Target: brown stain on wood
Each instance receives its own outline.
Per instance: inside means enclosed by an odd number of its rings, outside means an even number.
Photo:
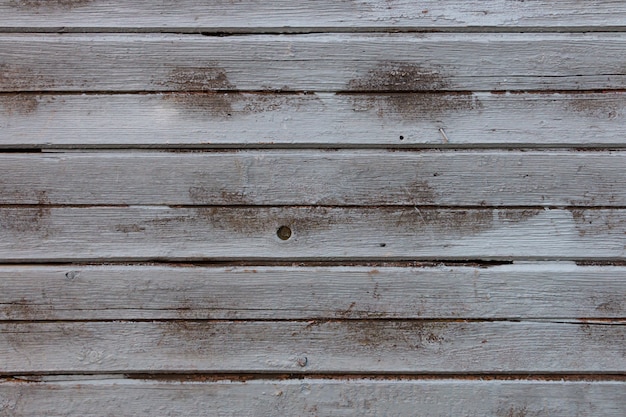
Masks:
[[[347,90],[341,94],[349,94],[353,102],[354,111],[375,110],[379,118],[391,117],[414,121],[417,117],[428,118],[439,117],[449,112],[479,109],[481,104],[472,93],[464,92],[442,92],[450,89],[451,85],[447,78],[437,70],[427,68],[419,65],[406,63],[385,63],[370,71],[362,78],[354,79],[348,82]]]
[[[87,5],[94,2],[94,0],[11,0],[9,3],[10,6],[15,8],[31,10],[48,9],[60,9],[69,10]]]
[[[32,91],[52,88],[56,83],[48,77],[42,75],[37,73],[30,68],[19,65],[11,64],[0,64],[0,90],[5,91]]]
[[[419,180],[413,182],[409,184],[406,190],[409,200],[413,204],[417,205],[424,204],[434,204],[438,197],[436,190],[430,186],[428,182],[424,180]]]
[[[478,233],[494,228],[494,210],[490,209],[445,209],[423,208],[416,207],[412,209],[400,211],[397,226],[403,228],[412,233],[423,231],[426,228],[433,228],[436,232],[448,235],[464,236],[468,233]]]
[[[298,110],[304,102],[303,94],[290,94],[265,92],[243,93],[234,91],[226,92],[212,91],[214,92],[197,92],[167,93],[162,96],[165,101],[172,104],[182,112],[183,117],[196,118],[204,118],[208,116],[213,118],[226,119],[287,109],[292,110]],[[308,100],[319,100],[316,94],[306,94]]]
[[[321,207],[312,208],[307,210],[286,211],[278,210],[260,210],[256,208],[239,208],[235,209],[219,207],[204,207],[195,209],[197,221],[208,221],[213,227],[234,232],[242,235],[275,236],[277,229],[281,226],[288,226],[294,235],[305,235],[310,232],[316,232],[330,229],[334,222],[328,214],[328,209]],[[268,223],[269,218],[274,220]],[[292,236],[289,240],[295,238]]]
[[[155,344],[157,348],[166,346],[170,349],[177,349],[171,354],[182,354],[186,353],[195,354],[208,354],[212,353],[217,344],[215,339],[219,332],[222,337],[229,333],[229,326],[217,325],[210,321],[197,321],[175,320],[158,324],[161,334],[159,341]]]
[[[0,319],[5,320],[37,320],[41,318],[38,311],[31,303],[31,302],[24,297],[19,300],[0,304]]]
[[[232,205],[251,205],[255,202],[246,195],[244,191],[237,191],[239,192],[220,190],[222,191],[213,191],[202,185],[188,187],[188,191],[189,197],[194,204],[203,205],[213,205],[217,204]]]
[[[38,196],[38,207],[22,207],[18,208],[14,207],[0,208],[0,231],[4,230],[16,233],[36,233],[43,237],[48,237],[50,230],[50,224],[51,208],[48,206],[49,200],[45,191],[37,192]]]
[[[582,346],[586,345],[588,343],[601,344],[606,352],[614,352],[619,354],[624,358],[626,358],[626,324],[608,324],[601,324],[586,323],[578,325],[583,337]],[[580,319],[582,322],[587,321],[584,319]]]
[[[213,93],[169,93],[163,95],[164,100],[174,105],[182,111],[184,115],[192,117],[205,117],[208,115],[212,117],[223,118],[228,118],[235,114],[232,104],[240,98],[240,94],[235,92],[222,93],[218,92]]]
[[[39,103],[39,99],[37,96],[28,94],[10,94],[8,95],[0,95],[0,107],[3,113],[10,116],[15,115],[28,115],[34,113],[38,107]],[[0,86],[2,82],[0,79]]]
[[[505,222],[510,222],[514,223],[523,222],[528,220],[542,213],[543,209],[513,209],[511,210],[499,210],[498,215],[499,219]]]
[[[389,321],[367,320],[365,321],[348,321],[341,324],[346,327],[348,339],[366,347],[381,349],[391,349],[403,351],[408,351],[424,349],[435,349],[440,350],[446,341],[446,333],[450,323],[442,322],[402,321]]]
[[[511,406],[507,407],[503,407],[499,408],[496,412],[496,417],[528,417],[532,416],[528,413],[527,407],[523,406],[524,407],[516,406]]]
[[[230,82],[224,69],[218,66],[209,66],[205,67],[178,67],[171,70],[164,85],[178,91],[215,91],[234,90],[235,86]]]
[[[623,105],[619,104],[623,102],[623,94],[618,93],[612,94],[608,93],[601,96],[603,97],[590,97],[565,100],[565,109],[568,111],[573,112],[582,116],[597,119],[614,119],[623,114]]]
[[[128,234],[129,233],[137,233],[141,232],[145,230],[145,227],[142,227],[136,224],[124,225],[126,224],[120,224],[115,227],[116,231]]]
[[[591,209],[577,208],[570,208],[569,210],[572,216],[576,229],[581,237],[588,235],[605,235],[619,233],[623,234],[626,233],[626,219],[622,216],[620,212],[610,211],[603,211]]]

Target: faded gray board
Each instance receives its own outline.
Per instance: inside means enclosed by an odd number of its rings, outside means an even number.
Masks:
[[[17,375],[28,373],[130,373],[134,372],[243,373],[251,372],[328,373],[511,373],[515,374],[528,373],[626,373],[626,325],[624,321],[612,323],[518,322],[501,321],[479,322],[349,320],[345,321],[177,321],[156,322],[113,321],[109,322],[78,322],[0,323],[0,374]]]
[[[285,32],[303,30],[416,29],[441,29],[480,30],[482,26],[510,30],[527,30],[531,28],[550,30],[589,30],[594,28],[604,30],[610,27],[624,28],[626,9],[623,2],[606,0],[589,2],[571,0],[545,1],[496,1],[462,0],[446,1],[428,0],[417,3],[409,0],[390,1],[376,0],[294,2],[289,0],[257,1],[216,1],[184,0],[173,2],[156,2],[148,0],[131,0],[119,4],[103,1],[81,0],[2,0],[0,4],[0,27],[27,31],[81,28],[95,30],[121,30],[220,31],[248,32],[253,31]]]
[[[186,319],[310,319],[317,318],[353,319],[372,318],[425,318],[430,319],[485,318],[489,319],[516,318],[528,319],[585,317],[590,318],[626,318],[626,268],[614,266],[578,266],[568,263],[493,266],[488,268],[447,266],[423,267],[352,266],[345,267],[251,266],[244,267],[109,266],[74,265],[60,266],[0,266],[0,320],[73,320]]]
[[[254,151],[193,153],[135,152],[117,152],[0,154],[0,204],[177,205],[342,205],[545,206],[626,206],[626,152],[533,151],[444,151],[398,152],[379,150],[354,150],[332,151],[306,150],[260,150]]]
[[[0,207],[0,260],[26,262],[66,261],[165,260],[342,260],[373,259],[383,260],[465,259],[504,260],[618,260],[625,259],[626,210],[620,209],[443,209],[408,207],[368,208],[288,207],[220,207],[174,208],[163,206],[99,207],[81,208],[35,206],[33,207]],[[278,239],[277,230],[282,226],[291,227],[291,237],[287,240]]]
[[[625,383],[619,381],[573,382],[447,380],[376,380],[360,379],[336,380],[314,379],[292,380],[255,380],[244,382],[231,382],[227,381],[184,383],[134,380],[128,379],[101,379],[93,377],[85,380],[33,383],[8,382],[0,383],[0,413],[17,417],[44,415],[51,417],[128,416],[183,416],[202,415],[239,416],[428,416],[433,417],[454,416],[477,417],[561,417],[584,416],[622,417],[626,412]]]
[[[149,34],[5,34],[0,36],[0,91],[88,91],[92,92],[270,90],[305,91],[423,91],[558,90],[621,89],[626,82],[626,70],[622,58],[626,45],[626,37],[620,33],[568,34],[500,34],[411,33],[397,34],[258,35],[226,37],[209,37],[198,35]]]
[[[624,146],[626,142],[626,94],[618,92],[611,93],[551,94],[526,93],[510,94],[475,93],[471,94],[420,93],[390,94],[341,94],[325,93],[297,94],[195,93],[92,95],[63,95],[15,94],[0,95],[0,147],[41,147],[45,148],[74,147],[285,147],[401,147],[424,146],[436,147],[525,146]]]

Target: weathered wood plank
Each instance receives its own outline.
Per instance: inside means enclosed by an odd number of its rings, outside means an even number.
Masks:
[[[349,320],[342,321],[196,321],[136,322],[88,322],[0,323],[0,374],[19,375],[23,373],[126,372],[220,372],[375,373],[379,372],[420,373],[491,373],[495,372],[518,373],[626,373],[626,324],[612,324],[521,322],[466,322]]]
[[[19,91],[213,91],[234,90],[343,91],[393,91],[488,90],[622,89],[626,81],[626,70],[620,57],[626,48],[626,35],[610,33],[582,34],[499,34],[412,33],[408,34],[334,34],[287,36],[261,35],[226,37],[209,37],[198,35],[132,34],[39,34],[5,34],[0,37],[0,91],[10,92]]]
[[[391,267],[238,267],[100,266],[79,265],[57,266],[4,266],[0,268],[0,320],[54,320],[183,319],[213,319],[416,318],[487,318],[491,319],[514,318],[532,319],[581,317],[594,318],[626,318],[626,268],[611,266],[582,266],[560,264],[504,265],[487,268],[442,266],[421,268]]]
[[[516,260],[563,260],[592,259],[613,260],[625,258],[626,211],[621,209],[444,209],[408,208],[234,207],[171,208],[165,206],[76,208],[39,206],[35,207],[0,207],[0,261],[53,261],[176,260],[347,260],[368,259],[391,260],[455,259]],[[290,235],[281,226],[290,228]]]
[[[324,151],[314,150],[259,150],[253,151],[205,153],[121,152],[0,154],[0,204],[22,204],[241,205],[379,205],[544,206],[626,206],[626,178],[623,173],[626,162],[626,152],[534,151],[450,151],[398,152],[375,150]]]
[[[418,5],[409,0],[390,1],[380,0],[295,2],[287,0],[258,1],[248,0],[234,2],[189,0],[156,3],[149,0],[126,1],[121,4],[97,1],[45,0],[3,0],[0,4],[0,28],[24,28],[28,30],[86,28],[102,30],[129,30],[147,27],[152,30],[241,31],[262,31],[285,32],[301,29],[317,30],[356,29],[440,29],[451,28],[470,29],[485,27],[521,30],[532,28],[543,28],[550,30],[565,28],[582,29],[616,27],[623,28],[626,9],[623,2],[606,0],[590,2],[583,2],[572,0],[520,2],[499,1],[459,0],[442,2],[434,0],[421,1]]]
[[[156,147],[278,147],[379,146],[392,147],[431,146],[444,147],[467,146],[624,146],[626,134],[626,93],[544,94],[535,93],[495,94],[478,92],[473,94],[358,94],[338,95],[331,93],[293,94],[250,94],[244,93],[202,94],[172,93],[168,94],[66,95],[9,94],[0,96],[0,147],[124,147],[133,146]]]
[[[256,380],[244,382],[223,381],[186,383],[116,379],[85,380],[37,383],[0,382],[0,411],[16,417],[42,415],[54,417],[115,415],[113,416],[185,416],[198,415],[243,416],[343,416],[351,415],[368,416],[436,416],[560,417],[585,416],[622,417],[626,412],[625,382],[616,381],[580,382],[428,380],[376,380],[360,379],[336,380],[314,379],[290,380]]]

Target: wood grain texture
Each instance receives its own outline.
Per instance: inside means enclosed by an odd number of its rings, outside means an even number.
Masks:
[[[29,383],[4,382],[0,384],[0,413],[18,417],[44,415],[52,417],[89,416],[181,416],[204,415],[235,416],[396,416],[400,415],[431,416],[560,417],[585,416],[622,417],[626,411],[625,383],[612,381],[583,382],[413,380],[401,381],[304,379],[285,381],[266,380],[242,382],[212,382],[182,383],[118,379],[98,380],[94,376],[93,380]]]
[[[196,35],[134,34],[4,34],[0,36],[0,91],[89,91],[93,92],[274,90],[291,91],[359,91],[382,92],[427,91],[556,90],[622,89],[626,81],[626,70],[620,56],[626,48],[626,36],[612,33],[576,34],[500,34],[411,33],[407,34],[331,34],[288,36],[260,35],[225,37],[209,37]]]
[[[626,373],[626,326],[623,321],[611,325],[607,323],[515,322],[465,322],[349,320],[343,321],[250,321],[78,322],[0,323],[0,374],[108,372],[112,373],[153,372],[224,373],[268,372],[313,373],[532,373]]]
[[[324,151],[310,150],[255,151],[194,153],[126,152],[0,154],[0,163],[4,169],[0,176],[0,204],[15,204],[248,205],[315,205],[338,206],[350,205],[473,206],[616,206],[626,206],[625,152],[535,151],[451,151],[397,152],[381,150]]]
[[[624,146],[626,134],[626,93],[544,94],[539,93],[495,94],[478,92],[473,94],[419,93],[393,94],[344,94],[322,93],[301,94],[195,93],[92,95],[58,95],[14,94],[0,95],[0,148],[119,147],[260,147],[445,147],[578,146]],[[445,138],[439,130],[444,128]]]
[[[486,268],[445,266],[417,268],[407,267],[265,267],[261,266],[237,267],[107,266],[72,265],[62,266],[4,266],[0,268],[0,320],[48,320],[213,319],[360,319],[439,318],[532,319],[585,317],[590,318],[626,318],[626,268],[610,266],[578,266],[566,263],[551,264],[505,265]]]
[[[519,30],[534,28],[549,30],[578,30],[596,28],[625,27],[623,17],[626,12],[623,2],[607,0],[586,2],[572,0],[516,2],[502,0],[486,2],[478,0],[459,0],[442,2],[434,0],[421,1],[418,5],[409,0],[388,1],[376,0],[295,2],[287,0],[276,0],[260,2],[248,0],[234,2],[189,0],[156,3],[148,0],[134,0],[116,4],[104,1],[82,0],[3,0],[0,4],[0,26],[4,29],[47,30],[80,28],[98,30],[127,30],[142,29],[180,31],[185,30],[208,31],[261,31],[286,32],[307,29],[311,30],[406,29],[444,29],[448,28],[470,30],[485,27]]]
[[[13,262],[151,260],[360,260],[421,260],[436,259],[459,260],[474,259],[497,260],[619,260],[625,257],[626,210],[618,209],[444,209],[408,208],[244,207],[175,208],[152,206],[73,208],[26,207],[0,207],[0,260]],[[291,238],[281,241],[276,232],[282,226],[291,227]]]

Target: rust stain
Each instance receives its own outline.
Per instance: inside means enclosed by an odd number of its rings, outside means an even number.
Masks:
[[[343,323],[349,336],[349,339],[354,341],[363,346],[375,348],[406,350],[430,349],[434,348],[440,350],[446,341],[446,332],[450,323],[442,322],[398,321],[390,321],[368,320],[366,321],[348,321]]]
[[[229,119],[233,117],[277,111],[287,108],[291,110],[297,110],[307,101],[320,99],[314,94],[306,94],[306,98],[301,94],[288,94],[261,92],[252,93],[228,92],[194,92],[168,93],[163,95],[164,100],[174,105],[183,111],[183,115],[195,118],[209,116],[215,118]]]
[[[7,230],[20,233],[25,232],[33,232],[41,234],[44,237],[48,237],[50,231],[49,228],[50,224],[51,208],[47,206],[50,202],[45,191],[37,192],[39,205],[36,207],[14,208],[16,207],[0,208],[0,230]]]
[[[237,192],[226,191],[224,190],[218,192],[214,192],[206,187],[202,186],[191,186],[188,191],[189,197],[194,204],[213,204],[236,205],[250,205],[254,203],[243,191]]]
[[[136,233],[141,232],[145,230],[145,227],[142,227],[136,224],[124,225],[125,224],[120,224],[115,227],[116,231],[124,233]]]
[[[407,63],[385,63],[370,71],[365,77],[356,79],[350,80],[348,84],[348,89],[352,91],[383,92],[412,92],[419,91],[423,92],[444,90],[450,87],[450,83],[437,71],[423,67],[419,65]]]
[[[44,8],[49,9],[72,9],[84,6],[94,2],[94,0],[10,0],[9,5],[16,8],[25,9],[32,9],[36,10]]]
[[[24,297],[19,300],[0,304],[0,318],[4,320],[37,320],[41,318],[38,313],[38,310],[31,305],[31,302]]]
[[[45,89],[55,85],[52,81],[46,77],[37,74],[30,68],[18,65],[8,64],[0,64],[0,90],[7,91],[29,91]]]
[[[471,110],[480,108],[481,104],[473,94],[465,92],[442,92],[450,89],[451,85],[447,78],[438,71],[418,65],[406,63],[385,63],[372,70],[364,77],[349,81],[347,88],[353,102],[354,111],[375,110],[379,118],[396,117],[401,119],[414,120],[418,117],[439,117],[444,114],[453,111]]]
[[[173,104],[182,110],[184,115],[195,117],[209,115],[213,117],[224,118],[232,117],[235,112],[233,109],[233,103],[240,98],[240,94],[231,92],[225,93],[213,92],[215,93],[169,93],[163,95],[164,100]]]
[[[179,67],[175,68],[170,72],[165,85],[179,91],[206,91],[229,90],[234,90],[235,86],[231,84],[224,69],[218,66],[208,66],[206,67]]]
[[[512,222],[516,223],[518,222],[522,222],[539,215],[542,211],[542,209],[513,209],[509,210],[499,210],[498,215],[499,219],[506,222]]]
[[[420,231],[426,228],[434,228],[435,231],[447,234],[454,234],[462,236],[468,232],[477,233],[493,228],[494,222],[494,211],[490,209],[437,209],[429,208],[427,209],[415,207],[415,208],[402,211],[397,222],[397,226],[403,228],[412,233]]]
[[[496,415],[499,417],[529,417],[527,407],[512,406],[507,408],[501,408],[497,410]]]
[[[312,231],[326,230],[332,227],[333,221],[326,208],[320,207],[304,210],[287,210],[273,209],[241,208],[204,207],[195,209],[197,221],[209,221],[212,226],[223,230],[227,230],[246,235],[275,235],[279,226],[288,226],[294,234],[302,235]]]
[[[626,300],[622,299],[612,298],[611,297],[605,301],[600,303],[596,305],[596,310],[601,312],[613,314],[623,314],[626,309],[625,306]]]
[[[599,324],[585,323],[578,326],[586,342],[586,343],[601,344],[605,353],[612,352],[619,353],[622,357],[626,358],[626,325],[617,323],[615,324]],[[581,321],[585,321],[585,319],[581,319]]]
[[[434,188],[431,187],[427,181],[421,180],[423,181],[416,181],[409,184],[406,190],[411,203],[416,205],[423,204],[434,204],[437,199],[437,194]]]
[[[576,208],[570,208],[569,211],[571,212],[577,231],[581,237],[588,234],[599,235],[608,235],[616,232],[623,234],[626,227],[626,220],[618,213],[613,211]]]
[[[583,116],[599,119],[614,119],[623,114],[623,106],[619,105],[616,99],[621,98],[608,94],[604,94],[600,97],[588,97],[575,99],[565,100],[565,109]]]
[[[8,95],[0,95],[0,106],[5,114],[11,116],[15,114],[18,115],[28,115],[35,112],[39,104],[39,97],[28,94],[12,94]],[[2,81],[0,78],[0,85],[2,85]]]
[[[169,348],[173,348],[180,349],[181,353],[187,352],[197,354],[203,354],[211,352],[216,345],[215,339],[218,333],[224,333],[224,331],[229,331],[228,326],[218,325],[210,321],[196,321],[176,320],[158,324],[162,333],[160,338],[157,343],[157,347],[166,345]]]

